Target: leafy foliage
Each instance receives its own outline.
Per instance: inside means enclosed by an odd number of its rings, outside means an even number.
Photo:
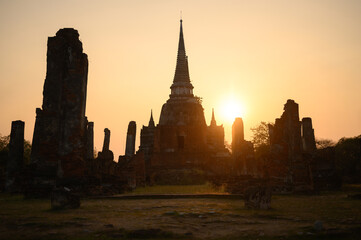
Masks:
[[[10,135],[6,136],[1,136],[0,134],[0,169],[1,169],[5,168],[7,160],[9,149],[9,145]]]
[[[262,121],[258,126],[251,128],[251,131],[253,132],[252,141],[253,145],[254,143],[255,153],[255,157],[257,158],[269,152],[270,144],[270,139],[268,127],[269,126],[267,125],[272,123],[267,123]]]
[[[25,164],[29,164],[30,162],[31,149],[32,145],[31,145],[30,141],[24,139],[24,162]]]
[[[5,166],[6,164],[9,148],[10,135],[5,136],[1,136],[0,134],[0,166]],[[24,140],[24,163],[26,164],[30,163],[31,145],[30,141],[26,140]]]
[[[202,101],[203,101],[202,97],[196,96],[194,96],[194,97],[199,104],[202,105]]]
[[[230,152],[232,152],[232,143],[231,145],[228,141],[224,141],[225,148]]]
[[[333,140],[327,139],[316,139],[316,145],[317,149],[323,149],[328,147],[332,147],[336,145],[336,144]]]
[[[335,164],[337,169],[343,177],[346,182],[357,183],[361,183],[361,135],[353,138],[341,138],[335,147]]]
[[[251,130],[253,133],[252,139],[252,143],[253,143],[255,148],[258,148],[264,145],[269,146],[270,144],[270,140],[268,128],[268,124],[271,124],[262,121],[258,126],[251,128]]]
[[[8,151],[8,146],[10,139],[10,135],[6,136],[1,136],[1,133],[0,135],[0,152],[3,151]]]

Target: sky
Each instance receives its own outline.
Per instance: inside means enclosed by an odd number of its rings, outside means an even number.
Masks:
[[[89,120],[94,122],[95,148],[101,151],[105,127],[111,130],[110,148],[117,156],[124,153],[128,122],[134,120],[137,124],[137,147],[141,127],[148,124],[151,108],[157,125],[162,106],[169,97],[176,64],[180,15],[182,11],[185,45],[188,58],[190,75],[195,95],[202,97],[205,116],[209,125],[213,107],[217,122],[224,125],[226,141],[231,142],[231,118],[235,113],[244,119],[245,138],[251,141],[252,135],[250,128],[258,125],[261,121],[272,122],[281,115],[287,99],[294,99],[299,105],[300,118],[311,116],[316,138],[324,138],[336,141],[342,137],[361,135],[361,0],[185,0],[181,1],[171,0],[98,0],[0,0],[0,135],[10,135],[11,121],[18,120],[25,121],[25,139],[32,141],[35,118],[35,109],[42,106],[42,94],[46,71],[47,38],[55,35],[60,28],[71,27],[78,30],[84,51],[88,56],[89,65],[86,114]]]

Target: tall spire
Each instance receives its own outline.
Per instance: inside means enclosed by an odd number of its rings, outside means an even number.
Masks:
[[[212,117],[210,125],[213,126],[217,126],[214,114],[214,108],[212,108]]]
[[[148,127],[155,127],[155,124],[153,118],[152,109],[151,111],[151,116],[149,122]]]
[[[183,29],[182,24],[183,20],[181,18],[180,21],[180,34],[179,39],[178,52],[178,56],[179,58],[180,54],[186,58],[185,49],[184,40],[183,33]]]
[[[193,95],[192,91],[193,87],[190,81],[188,65],[188,62],[186,54],[183,33],[183,29],[182,24],[183,20],[181,18],[180,23],[180,31],[178,48],[177,61],[175,73],[172,86],[171,87],[172,90],[171,97],[183,95],[181,96],[193,96]]]

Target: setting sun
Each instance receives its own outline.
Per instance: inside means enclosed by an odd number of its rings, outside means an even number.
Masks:
[[[228,98],[222,103],[221,108],[222,117],[227,121],[229,122],[233,122],[237,117],[244,117],[245,113],[245,109],[243,105],[238,99],[234,98]]]

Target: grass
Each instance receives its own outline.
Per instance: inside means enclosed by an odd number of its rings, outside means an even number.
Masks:
[[[210,183],[205,183],[207,184],[199,185],[160,185],[152,186],[140,187],[129,193],[130,194],[137,194],[142,195],[142,194],[146,195],[155,194],[218,194],[225,193],[224,188],[219,188],[217,189],[213,187]]]
[[[155,199],[122,200],[112,199],[83,199],[79,209],[58,211],[50,211],[50,201],[46,199],[24,199],[19,195],[0,194],[0,239],[12,240],[17,239],[51,239],[55,240],[66,239],[72,240],[93,239],[102,239],[106,240],[119,239],[220,239],[250,239],[268,240],[281,239],[289,240],[298,239],[304,240],[323,239],[358,239],[361,233],[361,207],[360,200],[347,197],[351,195],[361,191],[361,185],[346,186],[342,191],[335,191],[323,192],[317,195],[277,195],[272,197],[272,210],[250,210],[245,208],[242,200],[228,199]],[[168,193],[169,188],[173,194],[186,193],[210,193],[211,186],[207,185],[199,186],[156,186],[137,190],[137,194],[161,194]],[[324,227],[324,231],[316,232],[313,227],[316,220],[321,221]]]

